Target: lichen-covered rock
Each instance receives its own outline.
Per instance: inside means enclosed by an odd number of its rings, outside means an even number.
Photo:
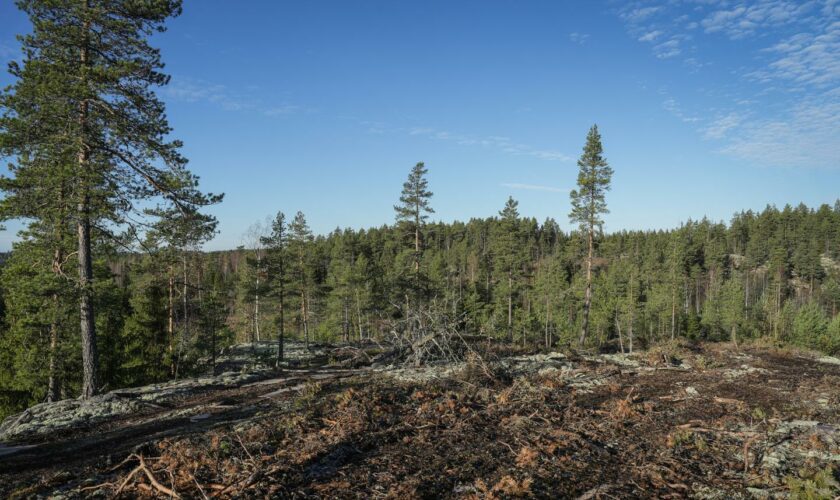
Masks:
[[[205,377],[150,385],[136,388],[122,389],[96,396],[87,400],[74,399],[36,405],[17,415],[10,416],[0,424],[0,443],[42,437],[75,429],[89,427],[116,417],[152,410],[176,398],[212,388],[236,387],[265,378],[271,374],[268,370],[245,373],[224,373],[214,377]]]

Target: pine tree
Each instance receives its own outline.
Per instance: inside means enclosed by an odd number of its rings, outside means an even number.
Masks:
[[[588,252],[586,262],[586,284],[582,327],[578,344],[583,345],[588,335],[592,293],[592,267],[593,263],[596,229],[600,229],[603,225],[602,215],[609,213],[606,205],[605,194],[610,188],[611,179],[613,172],[603,155],[603,149],[597,125],[593,125],[588,134],[582,155],[578,161],[579,171],[577,183],[579,188],[570,193],[572,210],[569,216],[571,221],[580,225],[581,231],[585,233],[588,241]]]
[[[99,390],[99,366],[93,304],[93,279],[92,232],[104,232],[108,222],[119,225],[129,223],[127,215],[135,211],[135,201],[158,195],[165,196],[184,209],[207,203],[207,198],[196,190],[196,179],[185,169],[186,161],[179,152],[180,142],[165,139],[171,131],[165,116],[164,107],[151,89],[168,83],[168,77],[160,72],[162,65],[159,51],[148,44],[148,36],[164,30],[166,19],[181,13],[180,0],[141,2],[130,0],[83,0],[72,2],[58,2],[50,0],[19,0],[18,5],[32,20],[33,32],[22,37],[24,64],[11,63],[10,72],[17,81],[0,97],[0,154],[18,159],[16,176],[31,166],[21,160],[27,155],[41,165],[51,158],[75,158],[71,165],[63,163],[49,174],[52,178],[71,182],[77,243],[79,304],[84,376],[82,396],[88,398]],[[54,204],[36,209],[35,217],[42,218],[55,209]]]
[[[423,162],[419,162],[412,169],[406,182],[404,183],[399,205],[394,206],[398,226],[414,234],[414,273],[419,275],[423,241],[423,228],[427,221],[430,214],[435,213],[430,204],[430,200],[433,194],[428,188],[428,181],[426,177],[428,171]]]
[[[270,234],[262,239],[268,250],[267,262],[269,286],[273,288],[278,298],[278,314],[277,318],[278,336],[278,347],[276,364],[279,368],[284,358],[285,324],[285,293],[287,278],[287,256],[286,251],[288,243],[288,226],[283,212],[278,211],[271,225]]]
[[[509,197],[503,210],[499,212],[500,219],[497,227],[498,231],[495,238],[497,243],[494,254],[494,262],[504,276],[504,289],[506,293],[506,332],[509,341],[513,342],[514,297],[522,263],[524,259],[520,234],[520,221],[518,209],[518,202],[511,197]]]
[[[294,257],[296,266],[295,271],[300,303],[300,323],[302,327],[306,349],[309,349],[309,314],[310,310],[309,302],[311,267],[310,269],[309,246],[314,238],[302,212],[298,211],[289,227],[289,241],[290,251]]]
[[[160,247],[157,257],[167,264],[168,274],[168,314],[169,350],[171,374],[177,378],[184,349],[192,339],[190,333],[190,324],[191,292],[196,286],[190,283],[190,261],[201,246],[215,236],[218,222],[214,216],[198,212],[194,207],[180,207],[172,202],[146,211],[150,215],[158,219],[148,233],[149,244]],[[180,285],[181,313],[181,323],[180,338],[176,341],[174,329],[175,312],[174,295],[176,285]],[[176,279],[175,270],[176,263],[180,265],[180,275]],[[215,197],[208,197],[206,203],[221,201]]]

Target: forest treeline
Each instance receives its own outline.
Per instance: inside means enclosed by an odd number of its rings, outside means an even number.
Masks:
[[[320,342],[387,340],[405,310],[404,301],[415,263],[415,233],[398,224],[362,230],[338,229],[327,235],[313,236],[300,212],[287,227],[280,250],[271,241],[273,221],[257,224],[249,231],[251,243],[232,251],[210,253],[161,247],[144,254],[113,252],[97,260],[95,297],[102,379],[112,388],[155,382],[205,369],[213,352],[234,342],[277,339],[280,329],[280,288],[284,291],[282,312],[285,337]],[[676,337],[703,340],[737,340],[767,338],[837,354],[840,350],[840,201],[814,209],[801,205],[737,213],[728,225],[707,220],[689,221],[674,230],[614,232],[598,239],[593,275],[590,347],[626,352]],[[458,323],[463,332],[537,346],[555,347],[577,343],[585,288],[586,243],[582,231],[563,232],[554,220],[539,221],[518,215],[516,202],[510,198],[498,216],[451,223],[433,222],[422,227],[419,266],[428,307]],[[58,335],[58,345],[51,345],[52,314],[74,316],[77,305],[71,300],[52,303],[50,255],[42,255],[38,266],[33,241],[18,242],[2,271],[4,329],[0,349],[0,385],[10,407],[43,400],[50,381],[50,350],[59,352],[60,367],[51,367],[64,395],[77,395],[81,385],[79,335],[68,320],[68,331]],[[279,280],[277,260],[285,261],[283,280]]]

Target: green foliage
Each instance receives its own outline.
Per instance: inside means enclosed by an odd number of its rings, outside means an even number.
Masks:
[[[604,225],[600,215],[609,213],[606,205],[605,194],[610,188],[610,184],[613,171],[603,156],[603,149],[597,125],[593,125],[588,134],[582,155],[578,161],[579,171],[577,182],[578,189],[571,191],[572,210],[569,216],[571,221],[579,223],[582,231],[590,231],[594,228]]]
[[[799,345],[810,348],[818,349],[825,346],[826,338],[826,334],[828,330],[828,320],[824,311],[817,303],[812,301],[807,303],[799,309],[794,318],[793,323],[792,337],[790,340]]]
[[[786,481],[789,490],[790,498],[794,500],[829,500],[835,497],[835,493],[840,489],[840,485],[834,476],[834,472],[831,467],[822,470],[814,471],[802,470],[798,476],[789,476]]]

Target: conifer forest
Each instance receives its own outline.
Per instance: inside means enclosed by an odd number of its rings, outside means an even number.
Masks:
[[[216,210],[231,200],[202,186],[209,174],[188,160],[177,129],[170,124],[162,91],[171,82],[155,40],[184,9],[202,9],[202,4],[168,0],[19,0],[13,3],[32,26],[18,38],[22,55],[9,63],[10,84],[0,92],[0,157],[8,168],[0,180],[0,218],[18,231],[0,266],[0,493],[10,498],[158,497],[183,498],[373,498],[837,498],[840,488],[840,198],[739,210],[723,221],[699,214],[674,226],[635,230],[609,227],[611,198],[624,162],[610,151],[616,134],[590,122],[574,136],[576,185],[551,195],[557,213],[541,221],[520,210],[525,190],[498,197],[497,212],[441,221],[434,209],[451,205],[434,182],[437,164],[408,156],[395,165],[405,183],[392,185],[378,223],[319,232],[310,227],[304,208],[279,197],[264,200],[238,245],[215,251],[205,246],[221,233]]]

